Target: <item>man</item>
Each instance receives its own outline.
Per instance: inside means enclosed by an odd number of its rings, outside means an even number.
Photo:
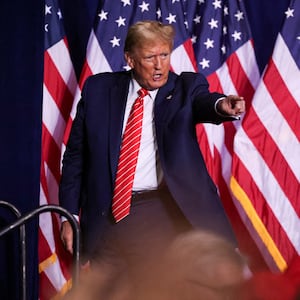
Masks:
[[[154,257],[179,233],[194,228],[199,228],[212,231],[234,242],[234,236],[221,204],[216,188],[208,174],[197,141],[195,125],[201,122],[218,123],[235,120],[246,109],[243,98],[232,95],[228,96],[209,92],[207,82],[203,75],[194,73],[184,73],[178,76],[170,71],[170,57],[173,46],[174,30],[172,26],[153,21],[144,21],[137,23],[130,28],[125,43],[125,58],[132,71],[99,74],[89,77],[85,83],[64,157],[60,190],[60,204],[75,215],[80,215],[83,241],[83,252],[87,259],[97,257],[98,261],[104,261],[118,269],[137,261],[142,262],[146,255]],[[144,104],[142,131],[136,168],[127,212],[120,221],[112,212],[112,202],[118,186],[116,182],[122,138],[131,108],[140,88],[144,88],[148,94],[143,98]],[[67,250],[72,252],[72,231],[68,221],[62,223],[61,236]]]

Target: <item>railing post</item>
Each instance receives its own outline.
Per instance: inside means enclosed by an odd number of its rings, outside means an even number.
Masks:
[[[45,212],[54,212],[58,213],[66,218],[70,223],[72,227],[73,233],[73,259],[72,286],[77,285],[79,280],[80,264],[80,230],[79,225],[77,221],[74,216],[65,209],[57,205],[43,205],[27,213],[22,216],[19,216],[17,220],[9,225],[0,230],[0,237],[12,230],[18,227],[22,227],[29,220],[35,216]],[[25,239],[23,244],[21,245],[25,247]],[[26,287],[26,281],[22,283],[24,283]],[[26,268],[26,261],[25,266]],[[26,298],[26,292],[25,295]]]
[[[26,300],[26,237],[25,226],[24,224],[20,226],[19,231],[19,239],[21,251],[21,262],[20,267],[21,277],[21,281],[20,285],[21,285],[22,300]],[[19,218],[21,217],[21,214],[19,210],[12,204],[8,202],[0,200],[0,206],[10,209],[11,213],[12,211],[16,217]]]

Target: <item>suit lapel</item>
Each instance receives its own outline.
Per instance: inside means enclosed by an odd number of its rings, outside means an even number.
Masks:
[[[174,107],[174,99],[173,94],[175,86],[175,82],[177,77],[175,74],[170,72],[168,80],[166,84],[162,87],[159,90],[156,97],[155,102],[154,114],[155,118],[156,130],[159,130],[162,125],[166,122],[169,115],[170,109],[170,108]]]
[[[111,88],[110,95],[110,117],[109,140],[109,148],[111,167],[112,180],[114,180],[114,176],[117,168],[119,152],[121,143],[122,131],[124,115],[125,110],[130,79],[131,77],[130,73],[122,73]]]

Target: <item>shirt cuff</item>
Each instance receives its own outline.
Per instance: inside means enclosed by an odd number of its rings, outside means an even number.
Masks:
[[[61,222],[69,221],[66,217],[62,216],[61,217]],[[73,215],[77,222],[79,223],[79,216],[77,215]]]

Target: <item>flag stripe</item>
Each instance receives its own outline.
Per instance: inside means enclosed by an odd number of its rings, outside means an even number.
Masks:
[[[251,110],[249,116],[247,119],[247,126],[244,126],[244,130],[247,135],[252,141],[254,145],[264,161],[268,166],[275,177],[282,190],[285,191],[286,196],[290,199],[297,199],[300,191],[299,188],[298,181],[281,152],[267,130],[262,122],[259,118],[254,110]],[[263,136],[263,143],[259,137],[257,136]],[[296,211],[299,211],[299,203],[297,208],[295,207]],[[281,172],[283,168],[286,172]]]
[[[67,85],[63,80],[54,63],[50,58],[48,52],[45,52],[45,58],[44,56],[45,64],[44,83],[56,104],[62,115],[62,116],[66,122],[69,116],[69,112],[72,106],[73,100],[73,96],[69,89]]]
[[[283,117],[289,125],[291,129],[296,136],[300,143],[300,129],[299,131],[300,126],[299,105],[293,96],[288,89],[283,78],[282,77],[273,60],[271,60],[269,64],[269,72],[272,72],[272,77],[265,77],[264,80],[266,87],[271,95],[275,105],[280,111]]]
[[[297,239],[297,235],[295,235],[295,231],[291,230],[293,228],[297,228],[299,225],[299,219],[296,213],[275,179],[265,162],[255,147],[250,141],[244,132],[240,129],[238,133],[239,141],[239,147],[235,147],[236,160],[235,167],[238,171],[233,170],[236,178],[239,183],[239,185],[243,187],[245,192],[253,202],[252,204],[257,211],[259,205],[268,205],[272,210],[280,225],[275,227],[274,220],[271,221],[268,230],[272,232],[272,230],[277,231],[281,230],[279,227],[282,226],[295,248],[299,248]],[[270,212],[262,209],[259,217],[264,220],[270,217]],[[276,199],[272,196],[275,194],[278,195],[278,198],[283,200],[276,204]],[[279,239],[274,241],[278,245],[281,239],[282,238],[277,235]],[[245,185],[251,183],[251,179],[256,184],[251,186]],[[286,215],[289,215],[289,222],[286,222]],[[246,167],[247,172],[243,171],[242,165]],[[286,248],[289,243],[286,240],[284,244]],[[265,181],[269,182],[269,184],[266,188]],[[244,182],[244,178],[248,178],[248,180]],[[263,196],[259,196],[261,192]]]

